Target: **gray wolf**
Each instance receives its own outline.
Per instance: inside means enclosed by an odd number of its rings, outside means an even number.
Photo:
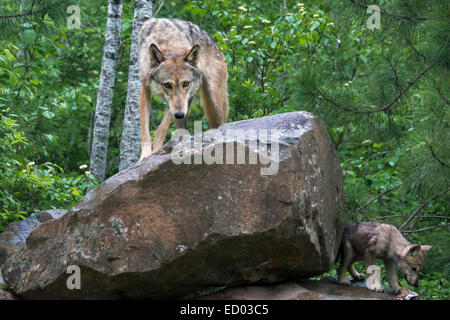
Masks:
[[[225,59],[217,45],[206,32],[190,22],[176,19],[158,19],[154,18],[145,22],[141,29],[139,37],[139,70],[142,87],[140,93],[141,150],[141,160],[151,154],[162,146],[172,119],[176,128],[186,128],[186,119],[189,108],[196,93],[199,89],[204,113],[211,128],[216,128],[227,121],[229,110],[227,83],[228,74]],[[149,122],[152,94],[168,104],[163,119],[156,131],[153,148],[149,131]]]
[[[355,270],[353,263],[357,261],[364,261],[366,267],[376,264],[376,259],[378,258],[383,260],[386,267],[388,282],[395,294],[399,294],[402,288],[398,283],[397,274],[397,267],[403,272],[408,283],[413,286],[417,287],[419,282],[419,271],[423,268],[424,262],[424,254],[432,248],[430,245],[422,245],[412,244],[407,241],[396,227],[392,225],[373,222],[364,222],[354,225],[348,226],[344,231],[338,257],[340,256],[340,266],[338,270],[338,276],[339,282],[345,285],[351,285],[350,281],[346,277],[347,269],[354,280],[363,280],[364,276]],[[384,291],[380,282],[372,289],[375,291]]]

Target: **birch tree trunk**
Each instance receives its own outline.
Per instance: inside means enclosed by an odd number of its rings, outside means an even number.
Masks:
[[[154,0],[136,0],[135,3],[133,27],[132,33],[128,79],[128,85],[125,110],[123,125],[122,137],[120,147],[120,159],[119,170],[126,169],[139,160],[140,156],[140,126],[139,103],[139,95],[141,87],[141,82],[139,76],[139,48],[138,37],[142,24],[153,16]]]
[[[116,72],[116,68],[121,40],[121,29],[123,0],[108,0],[108,12],[106,33],[104,41],[104,49],[97,98],[94,125],[90,164],[90,172],[100,181],[105,180],[107,158],[107,154],[109,133],[112,103]]]

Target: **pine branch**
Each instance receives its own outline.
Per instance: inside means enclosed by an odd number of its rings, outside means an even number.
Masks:
[[[44,11],[49,8],[53,7],[57,2],[50,4],[52,5],[45,6],[35,11],[33,11],[35,3],[36,0],[33,0],[30,10],[29,10],[26,12],[10,15],[0,15],[0,19],[12,19],[29,16],[32,16]]]
[[[400,20],[415,21],[415,20],[420,21],[425,21],[429,19],[425,17],[412,16],[409,16],[401,15],[390,12],[383,10],[380,9],[380,13],[383,15],[389,16]],[[350,0],[350,2],[351,2],[358,7],[367,11],[368,6],[362,4],[354,0]]]
[[[417,217],[417,219],[450,219],[450,217],[444,216],[419,216],[421,217]],[[404,217],[404,215],[390,215],[386,216],[383,216],[375,218],[378,220],[382,220],[392,218],[397,218]]]
[[[394,74],[395,79],[394,79],[396,87],[401,90],[401,86],[399,82],[399,79],[397,71],[388,57],[385,56],[384,58],[388,63],[390,67],[390,68]]]
[[[444,102],[448,105],[450,105],[450,102],[449,101],[442,93],[439,86],[437,85],[439,84],[436,84],[436,88],[437,90],[439,95]]]
[[[349,106],[344,106],[342,105],[330,98],[325,95],[316,88],[314,89],[317,91],[318,95],[308,88],[305,83],[302,76],[301,75],[300,80],[300,81],[302,85],[314,99],[322,99],[331,104],[343,110],[354,113],[357,113],[357,111],[351,107]]]
[[[377,220],[381,220],[393,218],[405,217],[402,215],[390,215],[386,216],[383,216],[374,218]]]
[[[375,197],[370,200],[363,206],[357,209],[358,212],[360,212],[363,210],[376,200],[387,193],[392,191],[398,188],[403,185],[406,181],[406,180],[393,187],[387,189],[383,192],[379,194]]]
[[[450,226],[450,223],[448,223],[443,225],[441,224],[437,224],[432,226],[419,229],[413,230],[402,231],[402,233],[413,233],[420,232],[437,228],[441,227],[445,227]]]
[[[302,85],[314,99],[322,99],[331,104],[341,109],[349,112],[355,114],[369,114],[387,110],[397,103],[400,98],[407,93],[411,86],[412,86],[424,75],[434,66],[430,65],[424,69],[421,73],[416,76],[416,78],[409,82],[407,86],[389,103],[380,108],[369,110],[356,110],[352,107],[343,105],[335,101],[331,98],[325,95],[316,88],[315,89],[318,94],[316,94],[311,90],[307,87],[302,77],[300,79]],[[392,64],[389,62],[390,66]]]
[[[356,111],[353,113],[362,114],[367,114],[374,113],[387,110],[393,106],[409,89],[412,86],[424,75],[434,66],[431,65],[426,68],[418,75],[416,77],[414,80],[410,81],[406,87],[388,104],[380,108],[371,110]]]
[[[450,168],[450,166],[448,165],[444,162],[438,158],[433,149],[431,143],[428,143],[428,147],[434,159],[441,165],[445,167]]]
[[[418,214],[424,209],[435,199],[446,193],[450,190],[450,187],[434,195],[427,200],[415,210],[411,216],[401,225],[399,229],[401,230],[413,220],[416,216]]]
[[[416,54],[425,60],[427,60],[426,56],[419,52],[415,47],[407,35],[405,38],[407,43],[413,50]]]
[[[444,216],[420,216],[422,217],[418,217],[418,219],[435,219],[433,218],[438,219],[450,219],[450,217]]]

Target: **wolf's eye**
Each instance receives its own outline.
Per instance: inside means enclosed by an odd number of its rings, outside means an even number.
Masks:
[[[417,270],[417,268],[416,267],[412,267],[412,269],[415,273]]]
[[[182,83],[182,87],[185,88],[187,88],[190,84],[190,82],[189,81],[185,81]]]
[[[171,88],[172,90],[172,85],[169,83],[164,83],[163,85],[165,88],[170,90]]]

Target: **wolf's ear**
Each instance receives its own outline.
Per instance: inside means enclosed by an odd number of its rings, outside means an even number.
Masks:
[[[417,256],[421,250],[421,246],[419,245],[411,245],[408,249],[407,254],[413,257]]]
[[[184,60],[192,65],[196,66],[198,62],[199,58],[199,49],[200,49],[199,45],[196,45],[192,47],[192,48],[186,55],[184,59]]]
[[[165,60],[165,58],[156,45],[152,43],[149,50],[151,59],[157,64],[159,64]]]
[[[432,246],[427,245],[423,245],[422,244],[421,249],[422,254],[424,254],[429,251],[432,247]]]

